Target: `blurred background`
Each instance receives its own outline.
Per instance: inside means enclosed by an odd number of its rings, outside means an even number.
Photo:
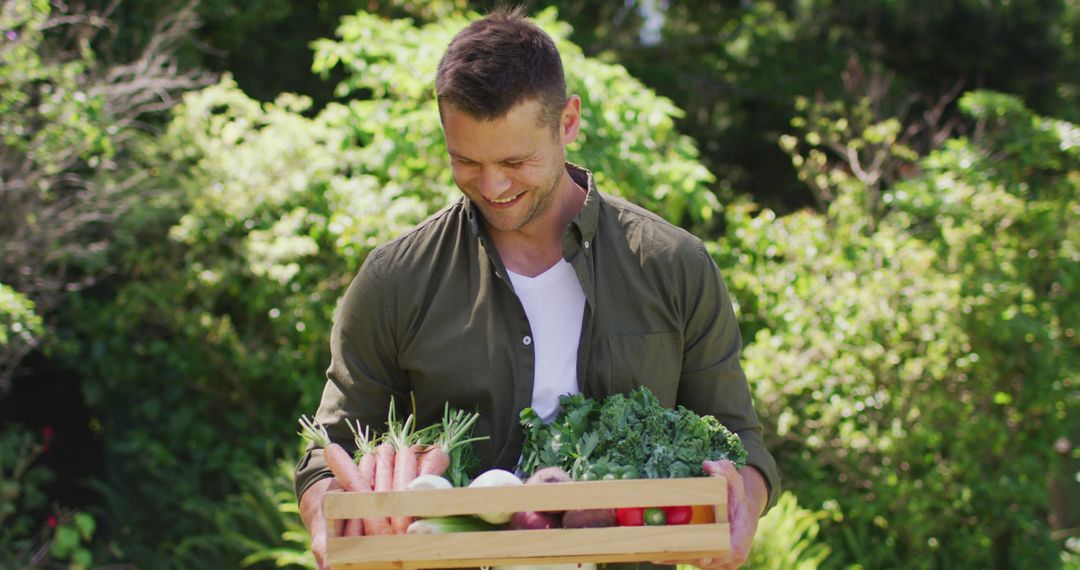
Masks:
[[[721,268],[737,307],[745,343],[743,359],[770,446],[784,472],[784,498],[762,523],[750,568],[1080,569],[1080,397],[1080,3],[1075,0],[843,0],[526,2],[537,22],[559,39],[571,90],[583,97],[583,130],[570,159],[594,170],[601,188],[643,204],[703,238]],[[493,3],[458,0],[201,0],[1,0],[0,28],[0,568],[314,568],[292,494],[291,472],[301,448],[295,419],[315,409],[328,363],[327,339],[335,303],[369,251],[455,198],[432,96],[435,63],[454,32]]]

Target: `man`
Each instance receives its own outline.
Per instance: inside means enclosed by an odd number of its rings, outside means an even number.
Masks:
[[[551,39],[517,11],[501,10],[468,26],[454,38],[439,65],[435,86],[453,177],[465,196],[404,235],[372,251],[342,300],[331,338],[332,359],[317,419],[327,425],[334,440],[347,444],[346,418],[380,429],[392,399],[399,405],[414,399],[418,426],[430,425],[440,419],[444,404],[481,412],[475,434],[490,437],[475,448],[485,466],[513,469],[519,459],[523,435],[517,420],[522,409],[531,405],[546,419],[556,415],[559,395],[579,391],[598,399],[646,384],[666,406],[683,405],[701,414],[712,414],[741,437],[749,452],[749,465],[737,471],[729,461],[706,462],[705,470],[729,479],[733,546],[730,560],[689,561],[704,568],[734,568],[746,560],[759,517],[779,493],[779,472],[762,443],[761,430],[739,362],[740,338],[732,307],[716,267],[699,240],[639,207],[599,193],[588,170],[566,163],[566,146],[578,136],[581,99],[567,96],[560,55]],[[317,449],[310,449],[297,466],[297,489],[302,517],[313,538],[313,550],[322,565],[325,547],[322,497],[334,483]]]

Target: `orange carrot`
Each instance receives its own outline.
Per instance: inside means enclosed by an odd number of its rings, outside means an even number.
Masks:
[[[347,537],[358,536],[364,536],[364,529],[362,521],[359,519],[347,519],[342,535]]]
[[[324,426],[305,417],[301,417],[300,422],[304,430],[302,434],[317,445],[322,445],[324,460],[339,483],[348,491],[356,492],[368,490],[362,478],[358,467],[345,449],[338,444],[331,442]]]
[[[391,399],[386,437],[394,449],[395,453],[391,489],[395,491],[405,491],[408,484],[417,476],[417,461],[416,450],[413,446],[415,434],[411,430],[414,419],[414,415],[409,415],[404,424],[398,424],[395,420],[395,408]],[[407,528],[412,521],[412,517],[404,516],[395,516],[390,519],[391,528],[395,534],[405,534]]]
[[[423,458],[418,465],[418,475],[443,475],[450,463],[450,457],[445,448],[439,445],[434,445],[427,447],[423,454]]]
[[[378,438],[372,438],[369,428],[360,429],[360,421],[356,420],[355,428],[352,424],[347,424],[354,435],[354,439],[357,449],[356,455],[354,457],[359,467],[362,479],[366,482],[369,489],[373,489],[375,476],[375,449],[378,442]]]
[[[388,441],[378,444],[375,451],[374,492],[384,492],[392,490],[392,479],[395,460],[395,452],[393,446]],[[393,533],[389,519],[384,517],[368,518],[363,519],[366,535],[387,535]]]
[[[461,465],[453,465],[456,450],[476,441],[487,439],[486,435],[483,437],[467,438],[479,416],[479,413],[468,414],[461,410],[456,410],[452,414],[448,402],[444,409],[443,419],[439,427],[440,431],[435,439],[434,444],[427,449],[424,459],[418,470],[419,474],[432,474],[444,476],[456,485],[462,485],[468,482],[468,476]]]

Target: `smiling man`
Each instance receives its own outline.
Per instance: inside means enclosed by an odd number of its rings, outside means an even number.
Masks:
[[[688,561],[704,568],[735,568],[747,559],[758,519],[779,494],[779,471],[765,447],[739,357],[742,339],[718,269],[698,239],[644,209],[599,192],[590,171],[567,162],[566,149],[580,129],[580,98],[567,93],[560,56],[551,38],[516,11],[498,11],[468,26],[454,38],[440,63],[436,79],[439,109],[454,179],[464,197],[370,254],[342,300],[331,336],[331,361],[317,419],[327,426],[332,439],[351,448],[346,419],[380,430],[391,402],[414,402],[418,426],[437,423],[446,405],[481,412],[475,435],[490,437],[475,447],[484,466],[513,469],[520,458],[523,435],[517,417],[526,406],[548,419],[557,414],[559,395],[580,392],[597,399],[647,385],[665,406],[682,405],[700,414],[712,414],[741,438],[748,451],[748,466],[737,471],[729,461],[705,462],[704,471],[729,478],[732,551],[729,559]],[[302,517],[313,538],[313,551],[322,566],[325,552],[325,521],[320,510],[324,493],[335,485],[318,449],[312,447],[298,463],[296,482]]]

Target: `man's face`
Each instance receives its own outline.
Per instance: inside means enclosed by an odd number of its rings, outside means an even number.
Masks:
[[[514,106],[505,117],[489,121],[479,121],[449,104],[442,106],[442,121],[455,182],[464,194],[476,204],[491,230],[509,232],[522,230],[549,211],[564,173],[565,149],[562,137],[548,125],[539,124],[540,103],[534,99]]]

